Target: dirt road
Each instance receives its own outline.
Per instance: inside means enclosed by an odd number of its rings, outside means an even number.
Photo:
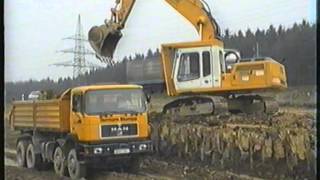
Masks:
[[[165,180],[194,179],[223,179],[246,180],[252,179],[256,180],[260,180],[262,178],[253,177],[246,175],[233,173],[228,171],[220,171],[211,169],[207,167],[202,168],[194,166],[188,166],[171,162],[168,162],[151,158],[147,158],[142,164],[141,171],[136,174],[131,174],[124,172],[119,169],[112,170],[112,171],[104,169],[90,169],[88,175],[87,179],[98,180],[102,180],[106,179],[111,180],[121,179],[136,180],[147,180],[151,179],[156,180]],[[56,175],[52,169],[41,171],[17,167],[15,161],[10,154],[10,153],[6,152],[5,165],[5,175],[6,179],[11,180],[43,180],[41,179],[51,180],[70,179],[66,177],[62,178]]]

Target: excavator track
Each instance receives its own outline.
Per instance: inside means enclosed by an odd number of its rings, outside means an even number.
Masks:
[[[279,110],[279,106],[275,99],[271,97],[265,97],[258,95],[243,95],[233,98],[228,98],[228,107],[230,112],[233,113],[242,113],[249,114],[260,113],[264,113],[270,115],[277,113]]]
[[[242,95],[232,98],[227,98],[215,96],[189,96],[177,99],[165,105],[162,112],[164,114],[168,114],[182,116],[188,116],[211,115],[218,115],[230,113],[232,114],[243,113],[247,114],[264,113],[270,115],[277,113],[279,110],[279,106],[275,99],[271,97],[265,97],[258,95]]]
[[[264,108],[265,113],[269,114],[273,114],[278,112],[279,110],[279,105],[275,99],[271,97],[262,97],[263,101],[264,101],[264,105],[265,109]]]
[[[169,114],[183,116],[189,116],[208,115],[216,115],[221,114],[228,113],[228,106],[227,102],[223,97],[203,96],[188,96],[190,97],[185,97],[177,99],[165,105],[162,112],[164,114]]]

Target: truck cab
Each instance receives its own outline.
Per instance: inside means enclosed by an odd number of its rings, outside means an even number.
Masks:
[[[22,167],[33,168],[41,167],[43,163],[53,163],[55,171],[58,175],[63,176],[67,171],[72,179],[79,179],[86,176],[86,166],[99,166],[102,164],[107,167],[117,165],[123,166],[135,172],[138,170],[141,157],[153,152],[153,145],[151,139],[151,128],[149,124],[147,113],[147,98],[143,90],[142,86],[134,85],[92,85],[72,88],[67,90],[56,99],[44,100],[14,101],[10,116],[10,121],[11,127],[15,130],[20,130],[21,134],[17,140],[17,159],[18,165]]]
[[[95,86],[88,86],[71,89],[71,98],[70,105],[71,109],[70,118],[70,133],[76,137],[81,147],[80,150],[84,157],[89,157],[93,155],[99,155],[103,156],[118,155],[138,154],[151,152],[152,148],[152,143],[150,139],[151,130],[149,125],[147,113],[147,99],[141,86],[135,85],[116,85],[102,86],[99,85]]]

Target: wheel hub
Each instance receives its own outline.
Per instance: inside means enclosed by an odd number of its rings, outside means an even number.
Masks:
[[[76,166],[75,160],[74,157],[71,157],[68,164],[69,168],[71,172],[75,172],[76,168],[75,166]]]
[[[61,154],[59,153],[57,153],[55,157],[55,166],[60,169],[62,162]]]

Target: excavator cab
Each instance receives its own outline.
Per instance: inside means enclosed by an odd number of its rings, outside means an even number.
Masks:
[[[170,112],[179,113],[182,115],[215,114],[227,111],[248,113],[261,112],[274,113],[278,111],[278,106],[274,99],[270,98],[266,98],[256,94],[250,94],[254,92],[269,90],[277,90],[287,88],[284,68],[281,64],[270,58],[260,59],[248,62],[242,62],[238,51],[230,49],[224,49],[221,41],[216,40],[214,41],[203,41],[182,43],[168,44],[162,45],[161,53],[162,57],[162,64],[167,90],[168,96],[185,96],[173,101],[164,107],[164,113]],[[246,96],[240,94],[247,94]]]
[[[174,64],[173,79],[175,86],[175,90],[182,91],[207,88],[217,87],[221,87],[221,73],[225,72],[225,66],[223,53],[223,49],[219,47],[205,46],[207,47],[186,48],[182,48],[178,50],[174,60]]]

